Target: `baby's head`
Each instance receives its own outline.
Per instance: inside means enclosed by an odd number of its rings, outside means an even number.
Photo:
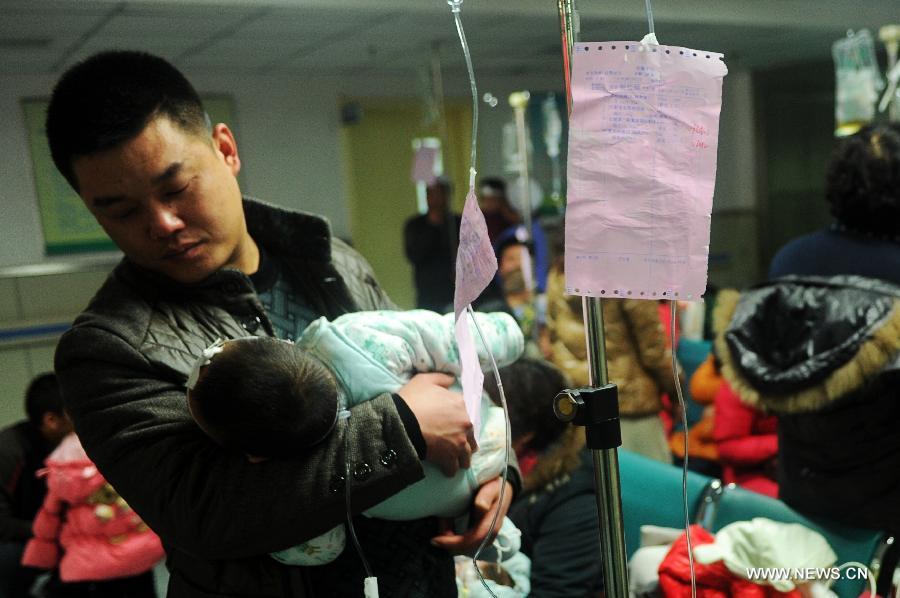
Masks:
[[[290,342],[268,337],[247,337],[217,343],[204,351],[188,384],[188,401],[191,414],[200,427],[212,438],[222,445],[256,458],[264,458],[294,455],[324,439],[334,427],[338,410],[338,390],[334,376],[323,364]]]

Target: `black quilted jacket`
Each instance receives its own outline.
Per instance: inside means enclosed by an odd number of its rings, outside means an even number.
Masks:
[[[900,331],[900,287],[877,280],[844,275],[831,277],[784,277],[750,290],[739,297],[726,294],[719,299],[717,319],[723,325],[716,347],[723,364],[722,373],[744,402],[777,414],[779,439],[778,474],[780,498],[808,515],[821,515],[853,525],[900,532]]]
[[[169,598],[219,596],[290,597],[331,594],[312,581],[305,568],[283,566],[265,555],[313,537],[340,523],[345,515],[345,499],[339,477],[345,461],[345,437],[349,435],[349,458],[354,475],[351,494],[354,511],[365,510],[422,477],[421,466],[390,396],[385,395],[353,409],[353,415],[304,458],[249,464],[243,455],[229,454],[214,444],[195,426],[187,410],[184,384],[198,353],[216,339],[274,332],[247,276],[235,270],[222,270],[198,285],[179,285],[123,260],[60,342],[55,357],[67,407],[86,450],[108,480],[146,522],[164,539],[171,575]],[[327,222],[315,216],[287,211],[245,198],[245,212],[251,236],[284,264],[288,274],[320,313],[332,317],[350,310],[392,308],[367,264],[352,248],[330,237]]]

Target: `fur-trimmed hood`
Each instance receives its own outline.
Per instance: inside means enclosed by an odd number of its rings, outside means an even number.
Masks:
[[[742,294],[732,291],[722,291],[718,297],[715,316],[716,350],[722,364],[722,375],[746,403],[779,413],[796,413],[819,410],[857,390],[887,370],[900,370],[900,287],[880,281],[855,276],[815,277],[789,276],[764,284]]]
[[[580,465],[585,445],[585,437],[584,428],[572,425],[560,436],[559,440],[542,455],[535,466],[525,477],[523,484],[523,492],[529,493],[553,486],[563,480]]]

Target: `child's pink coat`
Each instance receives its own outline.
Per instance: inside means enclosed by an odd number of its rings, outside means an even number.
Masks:
[[[76,435],[70,434],[46,460],[46,469],[39,473],[46,476],[49,491],[33,525],[34,537],[27,543],[22,561],[23,565],[46,569],[59,568],[60,578],[67,582],[104,580],[138,575],[151,569],[165,556],[160,540],[114,491],[87,456]]]

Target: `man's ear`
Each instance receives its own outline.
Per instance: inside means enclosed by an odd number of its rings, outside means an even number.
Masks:
[[[213,127],[212,138],[214,148],[221,157],[223,161],[229,168],[235,177],[239,173],[241,166],[236,140],[233,134],[225,123],[219,123]]]
[[[41,420],[41,424],[42,429],[53,429],[58,421],[60,416],[50,411],[46,411],[42,416]]]
[[[67,434],[72,431],[72,422],[66,413],[55,413],[51,411],[47,411],[42,415],[40,428],[41,432],[51,438],[55,438],[60,439]]]

